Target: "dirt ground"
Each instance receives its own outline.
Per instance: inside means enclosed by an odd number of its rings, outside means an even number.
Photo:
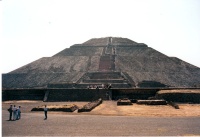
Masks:
[[[103,103],[94,109],[90,112],[86,112],[78,113],[77,111],[73,112],[51,112],[49,113],[55,114],[59,113],[60,114],[67,115],[71,114],[72,115],[85,115],[83,114],[92,115],[101,115],[120,116],[138,116],[159,117],[195,117],[200,116],[200,104],[190,104],[176,103],[178,104],[180,109],[176,109],[169,105],[141,105],[135,104],[128,106],[117,106],[117,102],[115,101],[103,101]],[[18,106],[20,105],[21,107],[22,113],[42,113],[40,112],[31,112],[32,108],[44,105],[50,106],[53,105],[69,105],[74,104],[80,107],[81,107],[89,102],[50,102],[34,101],[22,100],[20,101],[6,101],[2,102],[2,110],[6,110],[9,108],[10,104]]]

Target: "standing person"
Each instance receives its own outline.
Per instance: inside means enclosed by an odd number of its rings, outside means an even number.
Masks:
[[[13,120],[15,121],[17,117],[17,109],[15,105],[14,104],[13,111]]]
[[[20,108],[16,107],[16,119],[14,120],[18,120],[18,109]]]
[[[21,117],[21,106],[19,106],[17,110],[17,117],[18,115],[17,119],[19,120]]]
[[[12,110],[13,108],[11,104],[8,110],[9,112],[9,121],[13,120],[12,119]]]
[[[45,119],[44,120],[48,119],[47,118],[47,114],[48,108],[46,106],[46,104],[44,109]]]

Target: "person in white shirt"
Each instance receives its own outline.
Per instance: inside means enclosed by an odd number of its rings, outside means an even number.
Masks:
[[[13,120],[15,121],[17,117],[17,109],[15,105],[14,104],[13,111]]]
[[[48,109],[46,105],[45,106],[44,110],[45,118],[44,120],[48,119],[47,118],[47,113]]]

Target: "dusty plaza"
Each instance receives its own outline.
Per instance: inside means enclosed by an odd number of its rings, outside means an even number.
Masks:
[[[75,104],[80,107],[88,103],[89,102],[50,102],[34,101],[22,100],[20,101],[6,101],[2,103],[2,135],[5,136],[200,136],[200,104],[186,104],[184,103],[178,104],[180,108],[176,109],[169,105],[141,105],[135,104],[128,106],[117,106],[117,101],[105,101],[90,112],[84,112],[78,113],[77,111],[71,112],[58,112],[48,111],[48,119],[44,121],[44,112],[40,111],[35,112],[31,111],[32,108],[46,104],[47,106],[69,104]],[[9,108],[10,104],[21,105],[22,117],[20,120],[14,121],[8,121],[9,118],[9,114],[7,110]]]

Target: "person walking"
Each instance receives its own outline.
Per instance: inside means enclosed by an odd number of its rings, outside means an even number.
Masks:
[[[13,108],[11,104],[8,110],[9,112],[9,121],[13,120],[12,119],[12,112]]]
[[[13,120],[15,121],[17,117],[17,109],[15,105],[14,106],[12,110],[13,110]]]
[[[17,120],[21,119],[21,107],[20,105],[17,109]]]
[[[47,113],[48,109],[46,105],[45,106],[44,110],[45,118],[44,120],[47,120]]]

